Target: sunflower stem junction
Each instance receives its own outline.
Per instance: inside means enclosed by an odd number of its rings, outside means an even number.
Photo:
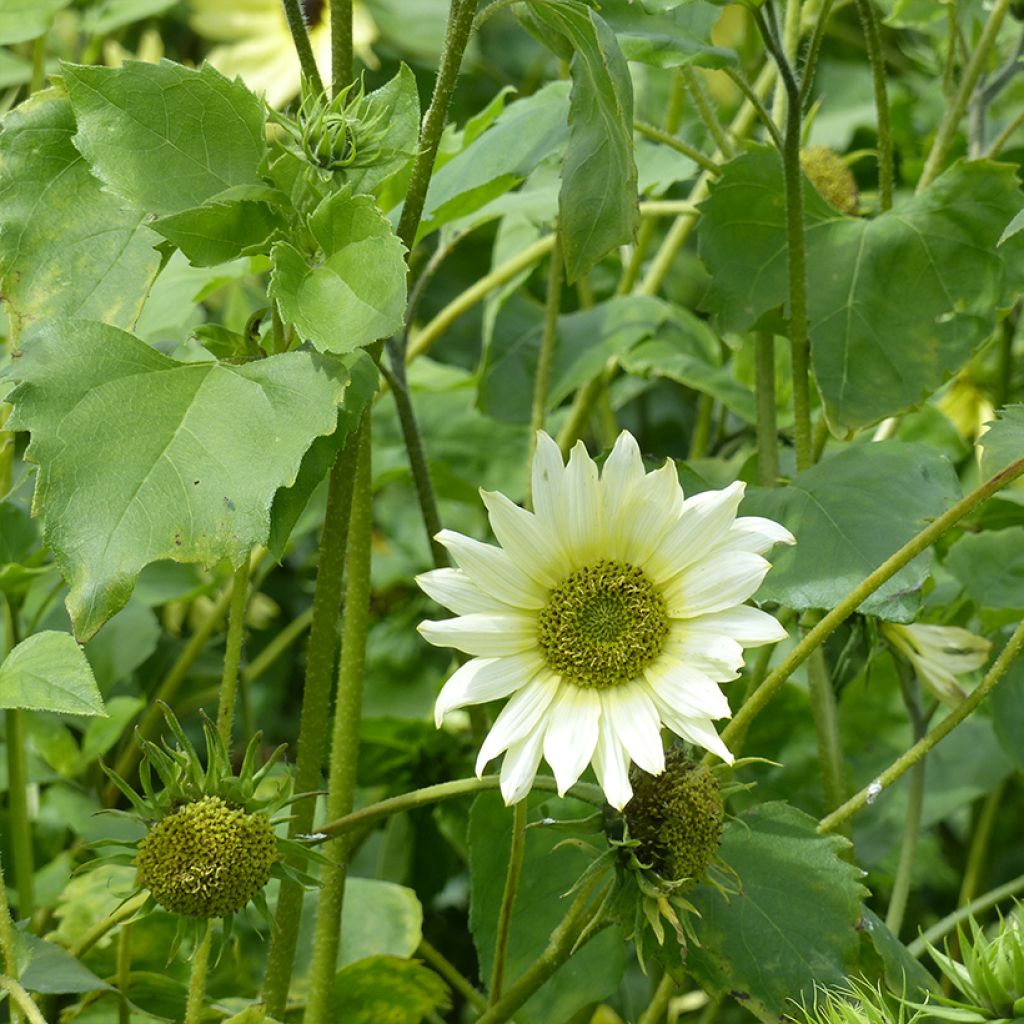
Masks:
[[[835,811],[825,817],[819,823],[818,832],[832,831],[868,804],[868,799],[886,788],[917,764],[922,758],[975,710],[996,686],[1024,645],[1024,620],[1016,628],[1000,654],[976,689],[962,701],[940,722],[898,758],[867,787],[861,790]]]
[[[316,95],[322,95],[325,91],[323,82],[318,69],[311,45],[307,28],[302,12],[300,0],[282,0],[289,28],[300,64],[303,76],[309,83]]]
[[[311,793],[320,788],[321,775],[338,643],[338,621],[340,613],[346,551],[358,452],[358,435],[353,431],[329,474],[327,500],[315,589],[297,748],[295,775],[295,793]],[[262,995],[269,1017],[283,1017],[296,947],[303,900],[303,887],[296,881],[285,879],[281,885]],[[315,810],[315,798],[306,798],[295,803],[288,833],[291,839],[311,831]]]
[[[370,417],[366,414],[359,429],[357,467],[352,498],[351,520],[346,556],[347,582],[327,797],[327,814],[333,818],[349,814],[353,807],[356,776],[371,588],[372,494]],[[334,863],[326,869],[319,898],[305,1024],[322,1024],[328,1018],[331,988],[335,974],[350,843],[343,837],[328,846],[328,857]]]
[[[217,730],[226,748],[231,749],[234,712],[245,626],[245,620],[249,591],[250,561],[247,557],[234,575],[232,584],[223,670],[218,703]]]
[[[525,798],[515,804],[514,808],[508,868],[497,923],[494,958],[489,987],[489,1005],[494,1005],[501,996],[504,980],[513,913],[524,858],[527,811],[527,802]]]

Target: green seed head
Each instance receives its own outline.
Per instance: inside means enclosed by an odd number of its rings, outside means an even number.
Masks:
[[[665,772],[655,777],[635,768],[631,774],[634,795],[624,811],[630,837],[638,842],[637,858],[667,880],[699,879],[715,857],[720,842],[724,813],[724,806],[717,777],[709,770],[690,761],[678,750],[667,753]]]
[[[854,177],[845,161],[827,146],[813,146],[801,151],[800,159],[801,167],[820,195],[829,203],[842,212],[848,214],[856,213],[859,203],[858,191]]]
[[[669,622],[664,598],[641,569],[622,562],[602,560],[568,575],[552,592],[538,619],[538,642],[550,667],[568,681],[582,687],[608,688],[638,678],[645,667],[660,654],[668,632]]]
[[[136,860],[139,884],[148,889],[156,902],[167,910],[197,918],[216,918],[236,913],[261,891],[268,881],[277,856],[276,840],[267,817],[232,807],[215,795],[183,805],[154,825],[139,845]]]

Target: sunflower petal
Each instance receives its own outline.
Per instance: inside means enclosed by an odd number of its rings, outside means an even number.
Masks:
[[[613,722],[617,736],[633,762],[650,774],[659,775],[664,769],[664,752],[661,738],[659,717],[653,701],[641,683],[636,682],[601,691],[603,717]]]
[[[540,673],[528,684],[515,693],[499,714],[481,747],[476,764],[476,775],[481,775],[486,764],[514,743],[524,740],[538,728],[559,688],[559,678],[549,673]]]
[[[543,747],[544,758],[552,768],[558,785],[560,797],[577,781],[591,759],[597,743],[602,702],[594,690],[564,683],[548,713],[549,721],[545,731]]]
[[[435,703],[435,722],[439,728],[444,717],[449,712],[468,705],[483,703],[505,697],[528,684],[543,666],[543,660],[535,651],[528,651],[521,654],[500,658],[476,658],[459,667],[444,685]]]
[[[617,739],[611,722],[605,717],[600,723],[597,743],[593,758],[594,769],[606,798],[613,807],[620,811],[629,801],[633,793],[629,778],[629,757],[623,746]]]
[[[468,654],[484,657],[503,657],[517,654],[536,648],[536,621],[534,617],[517,614],[502,614],[478,613],[439,621],[425,620],[416,627],[426,640],[435,646],[444,647],[453,647]]]
[[[757,590],[771,565],[763,557],[747,552],[731,552],[713,560],[696,562],[682,572],[665,587],[664,592],[670,618],[687,619],[725,610],[746,600]]]
[[[481,590],[514,607],[532,610],[538,610],[544,606],[546,599],[546,590],[516,565],[505,551],[449,530],[442,530],[437,535],[437,540],[452,554],[459,566]]]

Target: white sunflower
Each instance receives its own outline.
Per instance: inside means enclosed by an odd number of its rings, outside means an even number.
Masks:
[[[672,461],[646,474],[635,438],[623,431],[600,473],[581,442],[564,465],[556,442],[541,432],[532,468],[533,513],[522,509],[498,492],[481,492],[499,548],[447,530],[437,536],[459,565],[418,576],[421,589],[458,617],[421,623],[419,630],[432,645],[452,647],[474,656],[446,682],[435,705],[436,722],[458,707],[510,697],[480,749],[476,771],[504,751],[500,785],[506,804],[521,800],[530,789],[542,756],[552,768],[561,794],[568,790],[591,762],[609,802],[619,810],[631,799],[630,761],[652,775],[664,771],[662,726],[730,763],[733,758],[711,723],[731,713],[719,683],[735,679],[743,662],[743,647],[777,642],[787,634],[771,615],[743,604],[757,589],[770,566],[763,556],[776,543],[795,543],[790,532],[769,519],[735,516],[745,488],[742,482],[685,499]]]

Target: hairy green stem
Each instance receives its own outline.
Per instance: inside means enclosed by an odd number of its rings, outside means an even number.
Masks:
[[[726,159],[730,158],[735,150],[727,131],[719,121],[699,72],[691,66],[684,65],[679,70],[682,81],[694,104],[702,121],[714,140],[720,151]]]
[[[337,96],[353,79],[353,0],[330,0],[332,96]]]
[[[251,683],[258,679],[284,654],[292,647],[311,626],[314,608],[310,606],[292,619],[245,665],[241,672],[241,678],[246,682]]]
[[[318,69],[312,49],[305,21],[302,12],[300,0],[282,0],[288,24],[304,78],[309,82],[317,95],[325,93],[324,85]]]
[[[904,830],[899,859],[886,916],[886,925],[893,934],[899,938],[910,890],[920,832],[924,799],[926,762],[923,757],[911,770],[907,809],[904,820]],[[921,704],[920,685],[902,661],[897,660],[897,668],[900,678],[902,696],[911,723],[914,741],[920,741],[926,733],[927,724]]]
[[[1024,457],[994,475],[936,519],[880,565],[831,609],[748,698],[721,735],[727,744],[734,737],[743,735],[751,722],[763,710],[789,677],[806,659],[861,603],[914,558],[991,496],[1024,473]]]
[[[503,989],[513,912],[522,869],[525,849],[525,832],[527,816],[527,803],[525,797],[513,807],[513,821],[508,868],[497,921],[494,956],[490,981],[488,988],[489,1005],[493,1006],[500,998]]]
[[[247,557],[234,575],[231,591],[225,652],[218,704],[217,727],[221,739],[227,749],[231,747],[235,701],[245,626],[245,619],[249,593],[250,561]]]
[[[28,781],[25,726],[25,711],[18,709],[9,709],[5,711],[8,778],[8,816],[9,838],[18,904],[19,918],[30,918],[34,909],[34,873],[33,830],[28,811]]]
[[[825,32],[826,26],[832,10],[834,0],[825,0],[816,15],[810,41],[808,45],[804,61],[803,70],[800,86],[800,97],[801,107],[805,104],[810,92]]]
[[[420,943],[417,949],[417,954],[456,991],[460,993],[466,1001],[476,1009],[482,1011],[487,1008],[487,1001],[484,997],[458,970],[443,954],[424,938],[421,938]]]
[[[926,951],[927,944],[933,944],[970,918],[1006,899],[1013,897],[1024,891],[1024,873],[976,898],[965,906],[959,908],[935,924],[907,946],[907,950],[913,957],[918,958]]]
[[[616,357],[610,357],[600,373],[585,383],[576,393],[568,417],[558,435],[557,441],[564,457],[567,456],[573,444],[582,435],[585,426],[605,389],[609,385],[618,369],[618,361]]]
[[[35,93],[42,89],[45,83],[45,67],[47,32],[45,32],[33,41],[32,52],[32,65],[31,78],[29,87],[30,93]]]
[[[1004,777],[984,799],[974,827],[966,865],[958,898],[958,907],[969,904],[980,886],[986,864],[990,842],[1006,788],[1006,781]]]
[[[696,148],[681,140],[674,135],[654,125],[641,121],[634,121],[634,128],[637,133],[657,142],[664,144],[692,160],[710,174],[717,177],[721,174],[721,165],[716,162]]]
[[[777,486],[779,474],[777,416],[776,405],[775,361],[774,336],[768,332],[757,332],[754,339],[755,351],[755,374],[757,419],[756,426],[759,483],[764,487],[771,488]]]
[[[364,680],[366,643],[370,617],[372,528],[373,524],[371,464],[371,418],[367,413],[359,430],[357,469],[352,497],[351,521],[346,556],[347,581],[326,806],[329,818],[339,818],[349,814],[353,808]],[[332,864],[325,868],[316,921],[305,1024],[324,1024],[328,1017],[331,991],[336,967],[350,842],[342,838],[329,843],[326,853]]]
[[[783,51],[791,65],[795,66],[797,61],[802,19],[801,17],[803,5],[802,0],[786,0],[781,42]],[[785,119],[788,96],[785,89],[777,89],[775,93],[772,111],[772,118],[777,124]]]
[[[363,829],[390,816],[451,799],[499,788],[501,776],[493,774],[475,778],[459,779],[433,785],[392,797],[350,813],[338,819],[319,826],[315,831],[326,839]],[[604,806],[605,800],[600,788],[592,784],[578,783],[569,790],[569,795],[600,808]],[[532,789],[557,793],[557,781],[549,776],[536,776]]]
[[[638,1019],[637,1024],[665,1024],[669,1003],[672,997],[677,990],[678,985],[668,972],[664,972],[648,1005]]]
[[[855,0],[862,26],[872,72],[877,118],[880,210],[884,212],[892,207],[894,177],[893,145],[885,63],[882,48],[877,14],[872,0]]]
[[[562,253],[557,234],[550,258],[545,303],[545,316],[534,382],[531,409],[529,451],[531,458],[535,449],[537,432],[543,429],[545,424],[551,372],[558,332],[558,320],[561,308],[562,280]]]
[[[981,684],[966,698],[957,705],[943,720],[898,758],[866,787],[852,797],[839,808],[821,820],[818,827],[819,832],[831,831],[851,817],[918,762],[978,707],[999,682],[1024,644],[1024,620],[1017,627],[995,662],[986,674]]]
[[[199,1024],[203,1014],[206,981],[213,936],[213,923],[207,922],[203,936],[193,954],[187,996],[184,1024]]]
[[[733,82],[740,89],[767,131],[777,149],[783,153],[785,146],[785,140],[771,114],[742,72],[735,68],[726,68],[726,73]]]
[[[0,862],[0,955],[3,959],[3,969],[8,977],[16,981],[19,975],[12,923],[7,897],[2,862]],[[16,1021],[12,1014],[12,1020]]]
[[[357,432],[352,431],[329,474],[326,510],[320,545],[297,746],[294,789],[298,793],[311,793],[319,789],[338,645],[338,623],[340,615],[345,559],[358,450]],[[294,959],[303,902],[303,887],[297,882],[286,879],[281,884],[262,994],[268,1015],[276,1019],[283,1017]],[[290,838],[311,832],[315,810],[315,799],[311,797],[294,803],[289,829]]]
[[[1009,10],[1011,0],[995,0],[977,44],[974,48],[955,95],[947,106],[936,136],[928,153],[915,193],[920,194],[939,174],[951,147],[961,120],[967,109],[970,99],[987,63],[990,51],[995,42],[1004,19]]]
[[[29,994],[14,978],[7,976],[0,976],[0,987],[6,988],[11,997],[30,1024],[48,1024]]]
[[[470,36],[478,0],[451,0],[450,9],[438,73],[429,107],[424,119],[417,155],[409,182],[397,232],[398,236],[410,253],[413,249],[437,152],[443,132],[463,55]]]

